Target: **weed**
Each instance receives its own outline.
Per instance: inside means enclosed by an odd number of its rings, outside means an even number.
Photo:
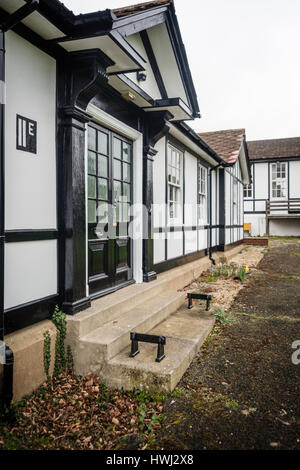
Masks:
[[[229,312],[224,312],[221,308],[217,309],[213,312],[213,315],[215,315],[216,319],[220,324],[224,325],[232,323],[236,321],[237,320],[228,313]]]
[[[238,402],[234,400],[229,400],[225,402],[225,406],[228,408],[236,410],[239,406]]]
[[[246,277],[246,271],[244,267],[240,267],[238,271],[238,276],[241,282],[242,283],[243,283]]]

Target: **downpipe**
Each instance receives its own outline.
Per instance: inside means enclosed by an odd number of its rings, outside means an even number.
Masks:
[[[209,169],[209,259],[214,267],[216,264],[216,262],[212,255],[212,171],[216,170],[217,168],[221,166],[221,164],[219,164],[214,167]]]

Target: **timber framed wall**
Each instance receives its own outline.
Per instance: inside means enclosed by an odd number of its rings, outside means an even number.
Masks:
[[[58,244],[59,234],[57,213],[58,209],[57,188],[56,135],[56,60],[14,32],[10,31],[6,33],[6,96],[5,167],[5,285],[4,289],[5,331],[9,332],[41,319],[53,309],[59,298],[58,276],[59,266],[58,258],[59,254]],[[16,119],[17,115],[36,123],[36,152],[27,151],[18,146],[18,134],[20,117]],[[24,122],[23,129],[23,144],[28,138]]]
[[[195,154],[181,142],[169,135],[165,138],[160,140],[156,147],[158,151],[154,161],[154,176],[153,180],[154,200],[153,228],[154,248],[154,270],[158,273],[195,260],[206,255],[208,251],[209,241],[209,205],[212,204],[212,247],[217,248],[219,239],[218,222],[219,207],[218,192],[218,177],[217,172],[212,172],[212,198],[210,202],[209,174],[210,166],[207,161]],[[168,214],[170,201],[169,195],[168,168],[168,155],[170,146],[181,154],[182,168],[180,214],[175,220],[171,220]],[[204,217],[199,218],[199,173],[201,167],[206,174],[205,202]]]

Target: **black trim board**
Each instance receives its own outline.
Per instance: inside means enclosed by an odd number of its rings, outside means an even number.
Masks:
[[[8,243],[19,242],[38,241],[51,240],[55,240],[59,238],[59,234],[58,230],[54,229],[53,230],[49,229],[45,229],[43,230],[11,230],[5,231],[5,242]]]
[[[202,258],[206,256],[206,249],[203,250],[191,253],[175,258],[170,259],[153,265],[156,273],[160,273],[168,270],[188,263]]]
[[[141,31],[140,35],[147,55],[155,78],[160,92],[163,99],[167,99],[168,97],[167,93],[161,73],[156,60],[150,40],[148,34],[146,30],[142,31]]]
[[[44,320],[46,319],[50,319],[54,312],[55,306],[60,304],[60,299],[59,295],[52,295],[38,300],[30,302],[8,309],[4,310],[4,322],[5,334],[9,334]]]

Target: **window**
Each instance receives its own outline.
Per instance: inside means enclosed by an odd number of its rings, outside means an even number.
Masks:
[[[282,162],[272,163],[272,197],[275,198],[286,198],[287,196],[287,164]]]
[[[252,198],[252,182],[251,184],[245,185],[244,186],[244,198]]]
[[[233,224],[236,225],[238,221],[238,184],[237,179],[234,178],[233,181],[233,220]]]
[[[205,168],[199,164],[198,171],[198,209],[199,207],[198,214],[199,220],[205,222],[207,217],[207,172],[206,168]]]
[[[174,147],[168,144],[168,206],[169,218],[173,220],[180,218],[180,211],[182,195],[182,164],[183,154]]]

